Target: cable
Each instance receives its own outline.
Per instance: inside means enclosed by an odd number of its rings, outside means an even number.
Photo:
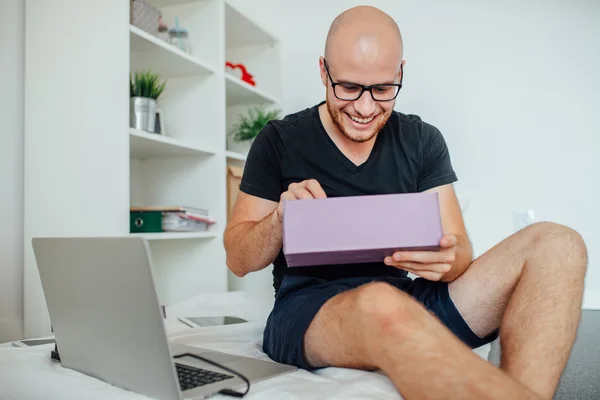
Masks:
[[[218,392],[222,394],[240,398],[244,397],[248,393],[250,389],[250,380],[240,373],[236,371],[221,365],[220,364],[202,357],[195,354],[187,353],[182,354],[176,355],[172,358],[180,358],[188,356],[208,363],[216,367],[227,371],[237,376],[245,382],[247,386],[245,392],[241,393],[231,389],[223,389]]]

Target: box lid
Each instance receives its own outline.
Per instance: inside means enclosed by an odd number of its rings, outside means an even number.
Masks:
[[[438,246],[442,235],[442,227],[437,192],[422,193],[392,194],[340,197],[333,198],[286,201],[284,205],[283,232],[284,230],[283,245],[285,254],[301,254],[321,252],[344,251],[432,246]]]

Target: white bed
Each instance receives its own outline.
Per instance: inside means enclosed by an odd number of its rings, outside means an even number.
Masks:
[[[268,359],[261,348],[263,327],[273,302],[272,292],[263,294],[239,292],[204,294],[167,309],[166,328],[170,341],[258,358]],[[35,348],[14,348],[10,344],[0,345],[0,400],[14,400],[75,399],[79,400],[96,399],[133,400],[147,398],[110,385],[98,380],[60,366],[49,359],[50,346],[42,346]],[[309,372],[302,370],[254,384],[245,398],[267,400],[296,399],[402,399],[387,377],[380,373],[337,368],[327,368],[316,372]],[[177,321],[176,316],[216,316],[220,315],[236,315],[249,320],[249,324],[192,329]],[[482,357],[487,357],[489,347],[485,346],[475,351]],[[214,399],[225,399],[231,397],[217,395]]]

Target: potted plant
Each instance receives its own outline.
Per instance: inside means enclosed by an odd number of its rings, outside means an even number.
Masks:
[[[259,106],[250,108],[246,114],[240,115],[237,122],[233,127],[228,138],[227,144],[228,150],[243,153],[247,153],[256,137],[269,121],[280,118],[281,110],[268,110],[261,106]]]
[[[156,110],[157,99],[161,96],[165,88],[166,82],[160,80],[158,75],[150,71],[146,71],[142,72],[136,71],[130,79],[130,127],[140,130],[150,132],[155,132]]]

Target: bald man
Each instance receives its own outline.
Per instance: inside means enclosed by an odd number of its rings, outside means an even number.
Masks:
[[[403,42],[395,20],[376,8],[363,6],[347,10],[335,19],[327,37],[324,56],[319,59],[320,77],[325,89],[325,101],[268,124],[256,139],[248,155],[238,197],[225,234],[228,267],[239,277],[273,264],[276,299],[265,329],[263,348],[272,359],[309,370],[332,366],[384,371],[405,398],[502,398],[552,398],[572,346],[579,320],[588,253],[581,236],[570,228],[552,223],[534,224],[512,235],[473,261],[471,247],[453,186],[457,178],[441,131],[417,116],[394,111],[395,100],[401,90],[404,75]],[[282,215],[284,201],[342,196],[437,191],[444,234],[439,252],[399,252],[378,262],[288,269],[282,251]],[[500,370],[469,351],[494,340],[500,334],[503,352]],[[414,281],[407,272],[418,276]]]

